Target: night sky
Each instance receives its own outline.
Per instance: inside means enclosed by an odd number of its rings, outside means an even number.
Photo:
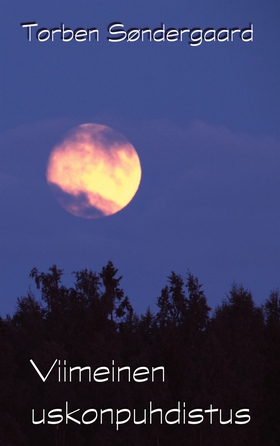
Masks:
[[[2,0],[1,41],[0,201],[1,215],[0,314],[13,313],[17,297],[26,295],[30,286],[35,292],[35,285],[28,276],[33,267],[45,272],[54,264],[64,270],[65,285],[73,285],[72,272],[85,268],[100,272],[110,258],[123,277],[122,285],[136,311],[143,313],[150,304],[152,309],[172,270],[185,277],[188,269],[198,277],[212,308],[221,303],[235,281],[252,291],[255,302],[259,304],[267,298],[271,290],[279,286],[280,158],[280,42],[279,33],[280,5],[278,0],[212,0],[132,0],[28,1]],[[86,123],[104,124],[124,135],[136,149],[142,165],[142,180],[137,195],[127,207],[113,216],[92,220],[75,217],[64,210],[56,201],[46,181],[46,167],[51,150],[73,127]],[[165,24],[166,28],[215,28],[247,28],[253,23],[253,42],[243,42],[236,34],[233,42],[204,42],[196,46],[190,45],[188,37],[176,42],[109,42],[107,27],[114,22],[122,23],[125,31],[134,28],[158,28]],[[20,23],[38,22],[38,28],[55,28],[64,25],[74,30],[78,28],[96,28],[100,31],[99,41],[64,42],[57,38],[53,41],[38,42],[35,30],[30,43],[27,38],[27,30]]]

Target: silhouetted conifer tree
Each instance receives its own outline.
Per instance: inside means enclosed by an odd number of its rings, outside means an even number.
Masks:
[[[280,436],[280,303],[278,290],[273,291],[261,309],[254,304],[251,293],[242,286],[234,285],[225,301],[211,314],[202,286],[196,277],[188,273],[186,280],[172,271],[157,301],[158,311],[155,315],[150,309],[140,316],[135,313],[122,287],[118,270],[110,260],[99,274],[85,269],[73,273],[75,278],[73,287],[67,288],[62,283],[63,271],[54,265],[45,273],[34,268],[30,274],[41,293],[41,300],[37,300],[32,293],[18,299],[14,317],[0,318],[0,446],[50,446],[79,446],[96,443],[106,446],[168,446],[172,444],[187,446],[237,445],[278,446]],[[223,420],[230,416],[229,409],[235,411],[243,407],[249,407],[252,420],[245,426],[238,426],[233,422],[226,426],[205,421],[200,425],[154,423],[150,425],[127,424],[116,431],[115,426],[108,423],[83,426],[64,422],[55,426],[31,424],[31,408],[35,408],[39,418],[43,407],[47,410],[64,406],[66,399],[74,409],[80,407],[82,411],[92,407],[134,408],[141,412],[152,401],[164,411],[176,406],[178,401],[186,401],[186,411],[199,407],[208,409],[210,404],[223,410]],[[51,373],[46,382],[42,382],[29,362],[30,357],[36,362],[43,374],[47,373],[55,359],[66,360],[70,366],[110,366],[114,358],[115,365],[148,366],[165,365],[166,382],[124,382],[95,385],[91,382],[58,382],[56,373]]]

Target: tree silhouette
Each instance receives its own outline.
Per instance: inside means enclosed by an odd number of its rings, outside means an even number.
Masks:
[[[33,268],[30,275],[41,295],[37,300],[30,289],[27,296],[18,298],[14,316],[0,319],[0,444],[4,446],[32,446],[36,444],[62,446],[97,444],[108,446],[130,445],[135,446],[168,446],[172,444],[196,446],[229,445],[278,446],[280,436],[280,307],[279,290],[274,290],[261,308],[255,304],[251,293],[241,285],[233,285],[226,300],[211,314],[204,291],[197,277],[188,272],[186,279],[172,271],[157,300],[157,312],[148,308],[144,314],[136,314],[121,285],[122,278],[111,260],[98,273],[87,269],[73,272],[74,282],[73,287],[65,287],[62,282],[63,270],[54,265],[45,273]],[[197,427],[186,423],[169,425],[155,417],[155,423],[136,425],[131,422],[117,430],[108,417],[104,422],[84,426],[70,423],[32,425],[30,415],[33,407],[39,420],[43,407],[47,411],[64,406],[68,400],[71,407],[86,410],[90,408],[123,408],[136,409],[139,417],[152,401],[154,407],[159,407],[166,411],[184,402],[188,421],[188,411],[195,408],[208,409],[210,404],[222,410],[222,420],[228,420],[232,409],[233,417],[229,424],[221,426],[218,414],[211,425],[207,419]],[[28,361],[32,358],[45,376],[55,360],[74,366],[110,367],[114,366],[149,367],[165,365],[166,382],[158,380],[139,383],[131,381],[97,383],[84,379],[81,383],[76,374],[71,381],[58,381],[57,371],[51,372],[45,384]],[[250,408],[251,422],[240,427],[234,423],[234,412],[243,407]]]
[[[118,269],[114,267],[113,263],[109,260],[106,266],[102,268],[102,272],[98,275],[101,279],[104,290],[101,296],[101,301],[103,306],[106,310],[106,313],[110,316],[111,322],[116,318],[121,319],[127,312],[131,314],[132,310],[131,305],[127,296],[124,296],[124,292],[122,288],[119,287],[121,279],[122,281],[122,276],[117,278],[115,277],[118,272]]]

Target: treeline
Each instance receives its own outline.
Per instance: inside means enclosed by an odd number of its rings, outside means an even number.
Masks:
[[[256,306],[250,293],[241,285],[232,287],[226,300],[212,312],[198,279],[188,271],[185,278],[172,272],[157,299],[157,313],[148,309],[144,315],[136,314],[121,285],[121,278],[110,260],[99,274],[86,269],[74,273],[74,287],[66,288],[62,282],[63,271],[53,265],[46,274],[34,268],[30,274],[41,294],[40,301],[30,291],[26,297],[18,298],[14,315],[0,319],[0,446],[70,446],[91,445],[114,446],[209,446],[219,445],[236,446],[276,446],[280,444],[280,296],[278,290],[273,291],[261,307]],[[81,420],[80,413],[92,408],[99,410],[109,408],[113,411],[124,408],[131,412],[136,411],[138,424],[131,420],[117,428],[109,413],[100,421],[84,424],[69,420],[59,422],[58,416],[54,417],[53,409],[64,409],[67,400],[71,411],[80,410],[71,416]],[[126,366],[143,372],[138,380],[112,382],[112,378],[106,380],[106,367],[111,370],[113,363],[116,368]],[[82,373],[82,382],[77,378],[70,381],[66,374],[68,366],[92,367],[92,371],[102,366],[104,382],[86,379],[86,369]],[[141,379],[145,375],[143,371],[164,365],[166,380]],[[149,408],[150,402],[163,412],[163,422],[158,412],[142,423],[144,410]],[[250,421],[241,418],[236,415],[242,409],[249,409]],[[169,409],[181,408],[180,422],[176,419],[179,410],[170,413],[167,423],[164,415]],[[45,382],[31,364],[30,359],[36,364]],[[93,419],[94,412],[90,412],[86,420]]]

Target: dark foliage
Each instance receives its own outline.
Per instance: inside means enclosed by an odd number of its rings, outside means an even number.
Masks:
[[[63,271],[53,265],[46,274],[34,268],[30,274],[41,293],[41,300],[37,301],[32,292],[18,299],[14,315],[0,320],[0,444],[4,446],[31,446],[35,445],[76,446],[96,444],[104,446],[167,446],[174,444],[181,446],[213,446],[226,444],[230,446],[275,446],[280,444],[280,303],[279,290],[274,290],[261,308],[254,304],[251,293],[242,286],[233,285],[228,297],[211,315],[203,289],[197,278],[188,271],[186,279],[172,271],[157,301],[158,311],[154,314],[149,308],[144,315],[136,315],[121,285],[122,278],[110,260],[99,274],[86,269],[74,273],[74,287],[66,288],[62,282]],[[93,407],[97,410],[110,408],[114,411],[125,408],[136,412],[137,425],[131,421],[116,428],[115,422],[111,423],[110,414],[105,412],[104,421],[85,425],[71,421],[58,423],[58,411],[41,423],[44,410],[65,409],[67,401],[70,412],[80,408],[79,414]],[[165,372],[164,383],[159,377],[141,382],[124,378],[117,382],[117,368],[128,366],[133,370],[140,367],[150,371],[153,367],[164,366]],[[154,408],[161,408],[164,415],[169,409],[185,408],[185,422],[180,417],[180,423],[161,422],[159,413],[153,414],[153,422],[140,423],[151,403]],[[69,367],[85,367],[90,366],[93,371],[99,367],[107,367],[108,373],[99,369],[100,377],[109,379],[98,382],[88,376],[88,368],[69,377]],[[205,420],[198,424],[190,424],[189,411],[200,408]],[[250,409],[251,421],[245,424],[236,423],[239,419],[235,412],[245,408]],[[44,379],[49,374],[44,383],[29,360],[35,363]],[[213,412],[213,422],[208,411],[211,406],[220,410]],[[32,423],[32,409],[34,414],[36,424]],[[113,383],[112,368],[115,372]]]

